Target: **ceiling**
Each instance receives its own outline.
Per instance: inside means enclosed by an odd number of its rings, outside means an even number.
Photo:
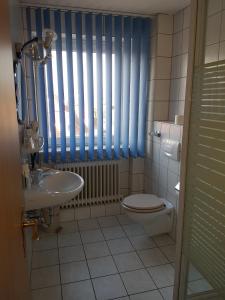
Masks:
[[[139,14],[144,15],[149,15],[157,13],[164,13],[171,14],[189,5],[191,0],[112,0],[52,0],[21,0],[22,3],[26,4],[46,6],[75,8],[83,10],[83,9],[96,10],[107,11],[111,11],[123,13]]]

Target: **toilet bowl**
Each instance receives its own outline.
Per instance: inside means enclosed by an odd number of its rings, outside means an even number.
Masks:
[[[121,204],[125,212],[131,219],[137,223],[139,223],[144,226],[146,233],[150,236],[152,236],[171,232],[173,223],[173,214],[174,208],[172,204],[168,201],[164,199],[160,198],[155,195],[151,194],[135,194],[124,198]]]

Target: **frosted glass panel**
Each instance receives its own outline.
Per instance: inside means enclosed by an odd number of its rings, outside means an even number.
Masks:
[[[225,60],[206,64],[194,70],[193,90],[191,114],[189,140],[189,147],[188,164],[186,184],[184,238],[183,253],[189,262],[189,274],[186,294],[189,295],[213,291],[219,298],[224,299],[225,295]]]

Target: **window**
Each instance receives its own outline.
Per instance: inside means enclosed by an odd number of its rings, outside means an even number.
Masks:
[[[55,126],[56,130],[57,146],[60,146],[60,120],[59,101],[57,85],[58,84],[57,71],[57,66],[56,51],[54,48],[52,51],[52,67],[53,79],[54,93],[55,115]],[[67,63],[66,50],[62,50],[63,75],[64,97],[65,110],[66,134],[67,145],[69,145],[70,131],[69,105],[68,92]],[[77,146],[79,146],[79,135],[80,131],[79,112],[79,108],[77,80],[77,52],[73,50],[73,72],[74,76],[73,80],[74,88],[75,110],[75,126],[76,138]],[[89,128],[88,119],[87,87],[87,66],[86,53],[87,52],[83,51],[83,65],[84,95],[85,135],[85,144],[88,145]],[[97,124],[98,120],[97,109],[97,92],[96,87],[97,83],[96,56],[96,50],[93,53],[93,77],[94,99],[94,129],[95,145],[97,145]],[[114,101],[115,103],[114,95],[115,97],[114,88],[114,80],[115,76],[114,72],[115,68],[115,53],[112,53],[112,135],[114,132]],[[106,107],[105,82],[103,79],[103,140],[105,144],[106,126]],[[47,83],[46,82],[47,99],[47,116],[48,124],[50,123],[49,102]],[[103,72],[103,78],[105,78],[106,68],[106,58],[105,53],[102,54]],[[49,145],[50,144],[51,136],[50,126],[48,126]],[[45,80],[47,80],[47,75],[45,69]],[[75,44],[75,38],[74,41]]]
[[[39,67],[37,72],[38,88],[39,119],[41,132],[44,138],[44,156],[46,161],[50,160],[55,161],[57,157],[56,153],[59,151],[61,161],[67,161],[66,151],[70,151],[70,160],[85,160],[87,151],[89,160],[96,159],[95,152],[96,147],[98,159],[108,159],[133,156],[144,156],[145,150],[145,124],[148,84],[148,66],[150,29],[151,21],[147,18],[96,14],[29,7],[25,9],[28,37],[36,36],[41,37],[44,28],[52,28],[56,33],[58,37],[52,50],[52,59],[47,65]],[[34,94],[35,84],[32,72],[32,59],[29,64],[30,75],[31,94]],[[35,113],[35,105],[33,101],[33,110]]]

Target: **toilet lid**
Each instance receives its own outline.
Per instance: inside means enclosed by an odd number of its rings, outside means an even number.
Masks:
[[[156,196],[152,194],[136,194],[134,195],[129,196],[125,198],[124,197],[123,204],[126,206],[131,209],[142,210],[159,210],[164,208],[165,206],[163,199],[159,198]]]

